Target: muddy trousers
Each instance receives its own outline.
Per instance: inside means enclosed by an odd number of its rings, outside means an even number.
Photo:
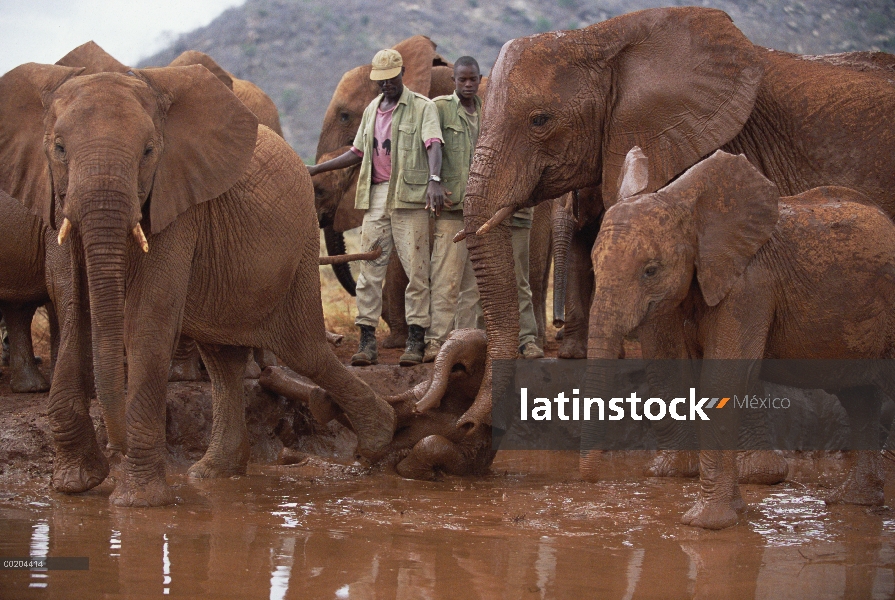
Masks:
[[[519,346],[535,341],[537,337],[537,324],[535,318],[529,279],[529,253],[530,227],[510,226],[517,288],[517,295],[520,314],[520,325]],[[469,286],[466,279],[475,283],[475,276],[470,262],[467,257],[457,311],[457,328],[475,327],[484,328],[482,313],[477,285]]]
[[[358,314],[355,320],[356,325],[378,326],[382,310],[382,289],[392,251],[396,251],[409,280],[405,293],[405,315],[408,324],[428,328],[430,324],[429,259],[429,212],[422,207],[418,209],[392,209],[386,206],[389,184],[374,184],[371,190],[370,207],[365,213],[362,226],[361,247],[368,250],[378,239],[383,251],[382,255],[374,261],[362,261],[356,288],[356,299]]]
[[[431,304],[430,308],[431,324],[425,335],[426,342],[434,341],[445,342],[453,328],[476,327],[475,305],[478,297],[477,286],[465,242],[453,243],[453,236],[464,227],[461,211],[450,213],[443,213],[434,220],[434,241],[430,265]],[[466,298],[473,298],[472,302],[465,307],[466,314],[458,311],[458,298],[462,295]],[[454,324],[463,315],[463,324]]]

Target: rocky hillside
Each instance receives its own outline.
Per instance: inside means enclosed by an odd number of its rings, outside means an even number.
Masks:
[[[279,106],[285,137],[305,160],[313,160],[323,116],[335,86],[344,72],[370,60],[376,51],[417,33],[430,36],[448,61],[465,54],[476,56],[487,73],[504,42],[513,38],[549,30],[579,28],[623,13],[653,6],[697,4],[683,0],[551,0],[416,0],[385,2],[381,0],[344,0],[337,6],[326,0],[249,0],[243,6],[226,11],[208,26],[181,36],[169,49],[141,61],[141,66],[164,66],[184,50],[195,49],[209,54],[237,77],[251,80],[262,87]],[[792,52],[813,54],[874,49],[895,52],[895,2],[889,0],[702,0],[700,4],[725,10],[750,39],[762,45]]]

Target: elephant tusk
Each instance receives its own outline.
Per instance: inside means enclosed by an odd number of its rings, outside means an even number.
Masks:
[[[65,218],[61,227],[58,234],[58,244],[61,246],[69,234],[72,228],[72,224],[69,219]]]
[[[457,232],[453,238],[453,242],[456,243],[463,241],[466,237],[467,235],[465,229],[462,229]]]
[[[140,224],[138,222],[132,230],[132,234],[137,242],[145,253],[148,253],[149,249],[148,242],[142,229]]]
[[[511,206],[507,206],[499,210],[484,224],[477,230],[476,235],[482,236],[515,212],[515,207]]]

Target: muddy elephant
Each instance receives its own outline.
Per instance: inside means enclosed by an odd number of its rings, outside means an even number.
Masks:
[[[540,34],[514,40],[504,46],[491,73],[480,136],[467,189],[464,232],[479,282],[489,341],[489,360],[514,358],[517,321],[513,315],[510,232],[497,224],[519,207],[585,187],[600,185],[605,198],[616,198],[620,168],[628,150],[639,144],[653,166],[646,191],[652,192],[721,146],[743,154],[788,195],[823,185],[841,185],[861,191],[890,214],[895,214],[895,202],[889,194],[895,185],[895,130],[888,126],[895,109],[894,85],[871,64],[864,70],[755,47],[722,11],[692,7],[642,10],[578,30]],[[488,422],[491,408],[490,384],[487,380],[476,403],[460,423],[466,427]]]
[[[32,319],[37,308],[48,303],[50,299],[46,284],[44,228],[39,218],[32,215],[15,199],[0,190],[0,313],[6,321],[9,338],[10,389],[17,393],[42,392],[49,390],[49,384],[39,369],[34,357],[31,330]],[[52,339],[57,339],[55,312],[48,304]]]
[[[187,66],[197,64],[203,65],[224,83],[256,116],[261,124],[266,126],[282,137],[282,131],[277,107],[270,97],[252,82],[237,78],[223,68],[207,54],[194,50],[189,50],[182,53],[167,66]]]
[[[393,441],[377,455],[377,460],[390,464],[404,477],[415,479],[434,479],[439,472],[455,475],[481,475],[487,472],[496,453],[492,448],[490,428],[486,427],[468,436],[456,428],[455,422],[469,407],[477,394],[483,378],[487,344],[484,330],[460,329],[452,332],[436,357],[430,378],[404,393],[385,397],[395,410],[397,417],[397,428]],[[317,420],[324,424],[341,416],[341,412],[325,391],[295,379],[284,369],[268,368],[262,375],[260,382],[266,389],[298,401],[306,402]],[[281,455],[281,461],[290,462],[291,452],[287,449]]]
[[[647,161],[635,146],[624,165],[621,200],[606,213],[592,253],[595,282],[600,293],[593,302],[589,339],[589,358],[617,359],[624,336],[637,330],[645,358],[765,359],[895,359],[895,280],[887,274],[895,271],[895,224],[860,192],[836,186],[817,188],[781,199],[777,188],[744,157],[718,151],[655,193],[641,193],[649,180]],[[736,454],[733,450],[704,449],[699,452],[701,492],[696,504],[682,517],[685,524],[715,529],[733,525],[744,506],[737,484]],[[880,402],[862,386],[871,384],[890,395],[895,389],[895,377],[863,382],[834,371],[813,376],[811,385],[837,394],[850,418],[851,448],[864,448],[868,437],[878,437]],[[883,504],[883,481],[878,451],[854,450],[857,465],[828,501],[873,505]],[[736,381],[748,381],[746,361],[714,361],[702,367],[700,390],[717,390]],[[700,421],[700,443],[705,447],[738,430],[739,410],[713,411],[710,421]],[[800,373],[770,373],[765,365],[761,376],[769,375],[778,383],[801,386]],[[593,369],[593,386],[604,386],[599,369]]]
[[[81,492],[98,484],[108,475],[108,461],[98,446],[88,412],[88,386],[82,374],[95,367],[96,394],[103,408],[111,452],[122,455],[121,472],[110,500],[117,505],[164,505],[175,500],[165,478],[165,388],[171,356],[180,330],[198,342],[212,381],[214,425],[209,450],[189,471],[196,477],[224,476],[245,471],[248,455],[241,381],[249,347],[268,347],[290,368],[305,374],[331,392],[358,431],[358,456],[372,455],[392,440],[395,411],[344,368],[326,343],[317,277],[319,240],[314,218],[312,185],[301,160],[281,138],[264,126],[205,66],[171,67],[77,76],[81,69],[28,63],[0,77],[0,189],[21,200],[54,229],[59,215],[59,240],[68,245],[73,292],[61,325],[60,346],[48,411],[56,447],[53,484],[58,491]],[[123,349],[127,355],[127,390],[123,360]]]

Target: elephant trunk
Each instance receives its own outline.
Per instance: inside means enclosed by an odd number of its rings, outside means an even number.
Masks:
[[[345,240],[342,232],[335,231],[332,225],[324,226],[324,238],[328,256],[333,256],[344,255],[346,252]],[[332,267],[337,279],[344,289],[352,296],[356,296],[356,283],[351,272],[350,265],[346,263],[340,264],[333,264]]]
[[[504,377],[494,378],[493,368],[495,361],[510,361],[516,358],[520,331],[518,298],[510,231],[503,223],[495,224],[489,232],[482,235],[476,233],[478,229],[501,210],[520,207],[527,200],[532,188],[526,178],[518,178],[519,170],[494,169],[494,163],[503,153],[491,149],[479,142],[474,159],[464,204],[464,216],[467,248],[476,275],[486,327],[488,347],[485,376],[475,402],[459,421],[461,427],[477,426],[491,423],[492,389],[505,390],[512,383]],[[507,374],[510,369],[500,369],[499,374]]]
[[[110,449],[126,454],[128,450],[125,429],[124,312],[125,288],[125,270],[129,213],[124,204],[118,214],[113,214],[109,206],[119,203],[113,200],[105,202],[102,210],[86,211],[80,221],[81,238],[83,243],[89,294],[93,347],[93,358],[96,381],[96,393],[102,407],[108,435]]]
[[[573,235],[577,226],[573,210],[573,198],[568,193],[565,198],[556,201],[554,205],[553,226],[554,280],[553,325],[558,328],[563,327],[565,320],[565,302],[567,282],[568,258]]]

